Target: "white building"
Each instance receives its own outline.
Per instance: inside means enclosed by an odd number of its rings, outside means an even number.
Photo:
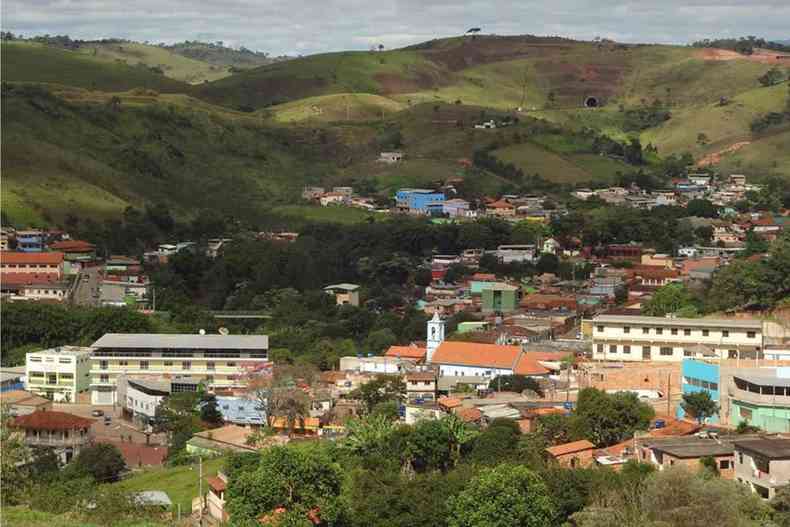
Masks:
[[[496,253],[497,258],[503,263],[524,262],[531,262],[535,260],[536,256],[536,249],[535,245],[527,244],[521,245],[502,245],[497,248]]]
[[[626,361],[681,361],[685,357],[695,356],[702,350],[723,358],[741,358],[761,356],[763,352],[763,334],[761,321],[730,319],[697,319],[636,316],[599,315],[593,319],[593,358],[599,360]]]
[[[268,368],[268,337],[264,335],[146,334],[106,334],[93,344],[94,351],[91,358],[91,396],[93,404],[118,404],[117,384],[119,375],[125,375],[129,378],[149,376],[188,376],[199,379],[207,385],[210,390],[244,388],[249,374]]]
[[[398,374],[403,373],[406,369],[414,366],[415,361],[411,360],[385,356],[365,357],[354,357],[348,356],[340,358],[340,370],[360,373],[383,374]]]
[[[83,347],[67,346],[54,348],[26,354],[26,390],[51,399],[56,402],[76,402],[78,393],[88,390],[90,383],[90,360],[92,349]]]

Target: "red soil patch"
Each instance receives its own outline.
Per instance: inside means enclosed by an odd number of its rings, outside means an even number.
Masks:
[[[750,141],[744,141],[735,143],[726,148],[705,156],[696,163],[696,167],[704,167],[716,164],[720,162],[722,156],[736,151],[750,144]]]
[[[427,74],[418,74],[416,78],[409,78],[396,74],[381,73],[375,75],[374,79],[378,82],[381,87],[381,94],[409,93],[431,88],[439,84],[433,77]]]
[[[712,48],[705,48],[698,51],[698,56],[704,60],[709,61],[747,60],[748,61],[769,64],[785,64],[790,65],[790,55],[776,51],[765,49],[755,49],[753,55],[744,55],[731,50]]]

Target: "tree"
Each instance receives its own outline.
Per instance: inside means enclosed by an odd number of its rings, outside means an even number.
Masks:
[[[632,436],[636,430],[646,430],[655,414],[653,408],[645,403],[640,401],[633,392],[619,392],[611,395],[593,388],[585,388],[580,391],[577,400],[577,406],[573,416],[573,426],[575,430],[575,435],[585,437],[599,447],[612,445]]]
[[[514,459],[521,434],[514,420],[507,420],[515,426],[515,431],[514,427],[499,423],[499,426],[491,425],[483,431],[474,439],[469,457],[470,462],[492,466]]]
[[[442,424],[446,430],[451,444],[451,451],[452,465],[455,466],[461,458],[461,454],[462,448],[473,440],[478,436],[478,432],[469,428],[463,421],[454,414],[451,414],[441,420]]]
[[[521,393],[527,390],[536,393],[539,397],[543,397],[543,392],[537,380],[533,378],[522,375],[501,375],[492,379],[489,383],[489,389],[495,391],[507,391]]]
[[[397,342],[397,338],[391,329],[387,328],[383,328],[377,330],[371,331],[365,339],[362,347],[369,352],[377,355],[381,353]]]
[[[785,79],[784,73],[776,67],[774,67],[759,77],[758,80],[762,86],[766,87],[775,85],[781,82]]]
[[[559,259],[556,255],[548,253],[543,253],[539,258],[536,264],[536,270],[539,274],[546,273],[551,273],[555,274],[558,272],[559,264]]]
[[[382,452],[389,438],[395,430],[395,422],[382,415],[371,415],[362,419],[352,419],[347,422],[347,433],[346,437],[342,443],[342,447],[346,448],[355,453],[364,456],[376,452]]]
[[[703,132],[701,132],[697,134],[697,144],[701,145],[702,146],[706,145],[709,141],[709,140],[708,136]]]
[[[229,481],[227,493],[227,508],[234,521],[255,523],[262,515],[268,517],[268,525],[309,525],[308,518],[320,519],[322,525],[335,525],[340,515],[341,470],[321,447],[301,448],[276,446],[263,451],[256,470],[239,472]]]
[[[100,443],[82,449],[74,459],[69,467],[76,475],[86,475],[92,477],[94,481],[102,483],[117,481],[122,471],[126,469],[126,464],[122,455],[118,448],[113,445],[104,443]]]
[[[717,460],[712,456],[705,456],[700,459],[700,464],[703,469],[707,471],[710,476],[715,477],[719,477],[720,473]]]
[[[447,524],[451,527],[542,527],[554,524],[556,513],[554,505],[545,484],[539,476],[524,466],[505,464],[492,468],[482,470],[462,492],[448,500],[448,508],[450,512]]]
[[[272,404],[271,411],[275,417],[279,417],[284,419],[289,431],[289,436],[292,436],[297,425],[303,428],[305,419],[308,415],[308,400],[307,396],[301,389],[295,388],[280,388],[273,391],[272,396]]]
[[[32,458],[31,449],[25,444],[22,436],[9,426],[10,419],[8,405],[4,403],[0,406],[0,448],[2,448],[2,455],[0,455],[0,485],[2,489],[0,496],[2,505],[16,505],[22,500],[29,482],[25,468]]]
[[[372,412],[373,408],[381,402],[390,401],[395,401],[400,402],[405,393],[405,385],[401,378],[397,376],[388,376],[382,375],[371,381],[364,384],[352,392],[351,397],[362,401],[367,412]]]
[[[707,218],[714,218],[718,217],[718,209],[710,200],[697,198],[690,200],[687,204],[686,211],[689,216]]]
[[[683,394],[682,399],[681,406],[684,412],[697,419],[698,423],[703,424],[709,418],[719,413],[719,406],[711,397],[709,391],[697,391]]]
[[[683,310],[685,314],[692,314],[697,310],[695,299],[686,286],[680,283],[671,283],[661,287],[656,291],[651,299],[642,306],[642,313],[651,316],[658,316],[662,317],[668,314],[673,314]]]
[[[215,394],[205,394],[201,403],[200,417],[203,422],[218,426],[223,423],[223,418],[217,404],[217,400]]]

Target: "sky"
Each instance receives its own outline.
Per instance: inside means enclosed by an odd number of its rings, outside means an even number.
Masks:
[[[436,38],[459,35],[472,27],[480,27],[483,34],[511,35],[516,34],[557,35],[579,39],[608,38],[623,42],[669,43],[684,44],[706,37],[731,37],[754,35],[770,39],[790,39],[790,0],[491,0],[388,0],[384,1],[332,0],[2,0],[2,29],[25,35],[67,34],[74,38],[88,39],[113,37],[141,41],[173,43],[185,40],[222,41],[225,45],[240,46],[277,55],[292,55],[344,50],[364,50],[382,43],[386,48],[400,47]]]

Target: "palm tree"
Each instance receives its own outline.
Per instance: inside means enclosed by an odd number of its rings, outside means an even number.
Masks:
[[[364,419],[353,419],[348,422],[347,427],[348,433],[343,444],[344,447],[350,450],[363,455],[367,454],[382,446],[395,428],[395,423],[382,415],[371,415]]]
[[[478,434],[478,432],[467,427],[463,421],[454,414],[451,414],[442,420],[442,423],[448,433],[450,443],[453,467],[457,464],[460,459],[460,454],[462,446],[475,438]]]

